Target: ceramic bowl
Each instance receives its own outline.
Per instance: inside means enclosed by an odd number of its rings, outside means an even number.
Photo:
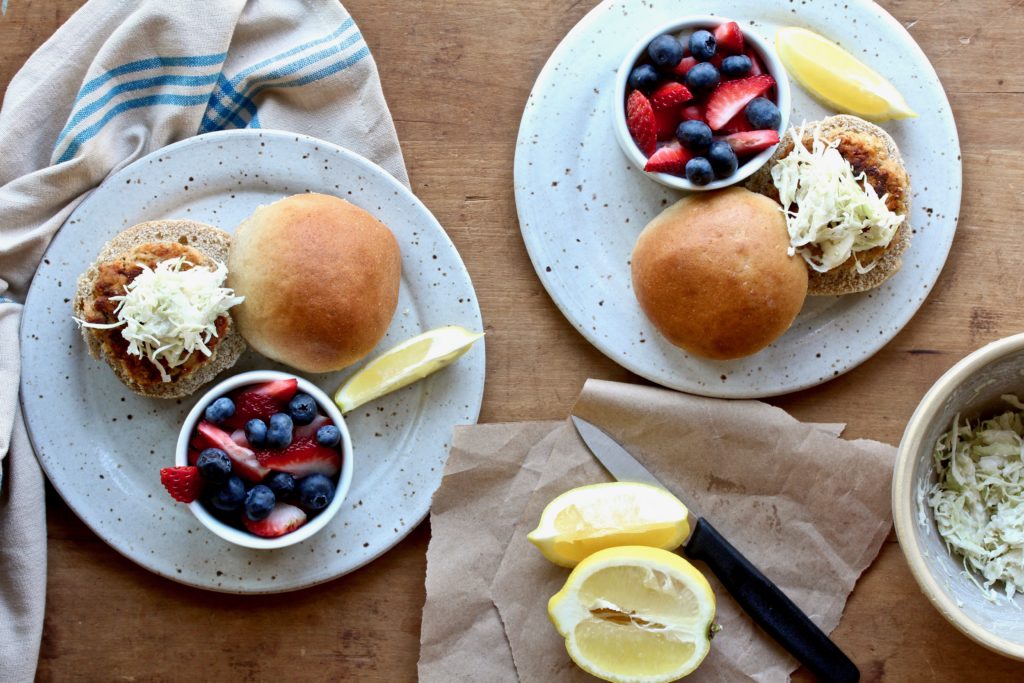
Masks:
[[[690,15],[659,26],[634,45],[625,56],[616,74],[614,93],[614,101],[618,106],[611,107],[616,138],[624,154],[641,171],[646,164],[647,158],[633,140],[626,125],[625,104],[628,77],[652,40],[659,35],[668,34],[684,38],[694,31],[700,29],[714,30],[719,25],[732,20],[709,15]],[[760,58],[767,71],[776,81],[776,103],[781,114],[779,132],[781,137],[788,128],[791,105],[790,85],[787,73],[771,46],[759,36],[744,28],[744,22],[739,22],[746,46],[750,46]],[[733,175],[704,185],[695,185],[683,177],[662,173],[645,173],[646,176],[662,184],[679,190],[694,191],[714,190],[733,185],[746,179],[767,162],[774,152],[775,146],[762,151],[741,164]]]
[[[326,508],[297,530],[275,538],[263,538],[224,523],[212,515],[200,501],[194,501],[189,506],[192,512],[205,527],[221,538],[241,546],[256,549],[273,549],[287,547],[309,538],[325,527],[341,508],[350,486],[353,472],[353,452],[351,439],[342,414],[327,394],[305,379],[284,372],[256,370],[242,373],[228,378],[216,385],[201,397],[185,418],[177,441],[175,463],[179,466],[188,465],[188,444],[207,406],[216,399],[243,386],[276,380],[296,378],[298,382],[298,390],[312,396],[317,402],[321,412],[332,420],[341,432],[342,466],[339,474],[334,497]]]
[[[957,414],[963,419],[985,417],[1010,409],[1000,396],[1006,393],[1024,397],[1024,333],[992,343],[970,354],[945,373],[925,395],[909,421],[899,447],[892,486],[892,501],[894,521],[901,548],[913,574],[924,594],[946,619],[971,639],[994,651],[1024,661],[1024,596],[1017,594],[1015,606],[1002,596],[995,602],[989,601],[965,573],[962,560],[948,550],[939,536],[932,511],[927,502],[927,492],[936,481],[932,460],[933,448],[940,434],[948,430]]]

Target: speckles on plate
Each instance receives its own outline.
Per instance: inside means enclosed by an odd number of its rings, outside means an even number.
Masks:
[[[960,153],[955,127],[942,87],[924,56],[878,5],[862,0],[839,7],[809,3],[800,6],[801,21],[811,29],[873,53],[883,45],[898,57],[886,64],[886,74],[916,106],[922,117],[911,122],[893,122],[884,125],[897,139],[918,195],[910,221],[917,232],[899,275],[872,293],[836,298],[810,297],[790,331],[767,349],[749,358],[722,364],[694,358],[666,342],[643,316],[632,295],[628,262],[636,236],[649,219],[681,196],[651,181],[626,161],[614,140],[608,98],[594,96],[594,87],[606,92],[623,53],[653,27],[676,18],[679,8],[671,3],[643,3],[621,0],[600,5],[557,48],[532,89],[516,145],[514,185],[522,235],[542,283],[575,328],[605,354],[646,379],[682,390],[731,397],[767,396],[811,386],[861,363],[894,336],[916,311],[942,268],[956,226],[960,194]],[[790,20],[755,0],[737,0],[730,4],[730,14],[747,17],[753,30],[770,40],[779,24]],[[793,121],[817,119],[829,113],[799,89],[794,87]],[[601,54],[588,48],[601,32]],[[557,183],[569,168],[573,182]],[[623,13],[640,15],[625,23],[620,19]],[[648,333],[638,343],[637,328]]]
[[[119,227],[155,218],[189,214],[231,231],[258,206],[302,190],[339,194],[336,184],[352,193],[350,200],[374,212],[396,232],[405,258],[398,310],[381,349],[431,327],[452,323],[483,329],[476,298],[460,258],[441,227],[410,193],[380,169],[369,167],[350,153],[308,138],[263,131],[233,131],[184,141],[131,165],[95,191],[76,210],[51,245],[44,268],[30,290],[22,328],[24,367],[21,392],[33,440],[48,476],[71,507],[100,536],[130,558],[157,573],[191,585],[222,591],[259,593],[293,589],[331,579],[366,563],[396,543],[426,514],[432,492],[439,485],[452,425],[475,422],[479,410],[484,378],[484,346],[479,344],[450,369],[387,397],[349,419],[357,465],[350,495],[357,503],[294,552],[254,551],[232,546],[201,528],[186,507],[169,501],[154,472],[172,462],[178,427],[194,400],[155,401],[132,394],[101,364],[90,359],[73,324],[54,328],[51,307],[67,295],[56,282],[72,282]],[[230,372],[259,368],[285,369],[250,352]],[[348,372],[309,378],[331,393]],[[52,387],[62,387],[61,424],[53,423]],[[192,161],[198,152],[210,161],[199,176]],[[153,194],[157,179],[166,179],[168,191]],[[254,158],[255,138],[265,154]],[[77,445],[68,458],[68,434]],[[323,172],[324,158],[329,159],[330,179]]]

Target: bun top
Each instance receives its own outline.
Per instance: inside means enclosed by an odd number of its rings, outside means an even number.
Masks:
[[[788,255],[789,240],[785,220],[777,204],[763,196],[736,187],[691,195],[664,210],[645,227],[635,246],[631,263],[634,290],[643,312],[670,342],[695,355],[718,360],[732,359],[756,353],[786,331],[802,307],[807,292],[808,274],[801,257]]]
[[[397,306],[401,264],[398,242],[387,226],[366,211],[340,198],[313,193],[292,196],[257,209],[237,230],[228,258],[229,284],[246,301],[234,310],[239,330],[253,348],[265,356],[306,372],[337,371],[365,357],[384,336]]]

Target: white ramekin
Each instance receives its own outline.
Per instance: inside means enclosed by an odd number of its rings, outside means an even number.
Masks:
[[[241,546],[256,549],[273,549],[286,547],[300,542],[312,536],[326,526],[341,508],[351,484],[353,469],[353,450],[351,440],[343,416],[330,397],[309,381],[285,372],[257,370],[242,373],[228,378],[213,387],[200,398],[185,419],[180,432],[176,448],[175,462],[178,467],[188,465],[188,452],[189,442],[207,406],[215,400],[242,386],[283,379],[297,378],[299,391],[309,394],[316,400],[320,409],[338,428],[341,433],[342,463],[334,497],[329,505],[313,519],[294,531],[275,538],[263,538],[224,523],[216,518],[197,500],[188,505],[192,512],[203,525],[219,537]]]
[[[651,41],[661,34],[681,35],[700,29],[712,30],[730,19],[708,15],[689,15],[657,27],[636,44],[625,56],[616,74],[612,112],[616,139],[627,158],[640,170],[646,166],[647,158],[635,143],[626,125],[625,106],[627,83],[629,74]],[[787,72],[772,48],[764,39],[749,31],[744,30],[741,22],[741,29],[745,42],[758,54],[768,73],[776,80],[776,103],[781,114],[781,119],[778,131],[781,139],[787,129],[791,107],[790,85]],[[662,173],[644,173],[650,178],[662,184],[679,190],[694,191],[708,191],[730,186],[745,180],[767,162],[776,148],[771,147],[750,158],[739,166],[736,172],[728,178],[717,179],[705,185],[695,185],[683,177]]]

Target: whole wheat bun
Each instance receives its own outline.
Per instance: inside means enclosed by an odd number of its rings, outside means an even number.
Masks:
[[[246,299],[234,312],[241,334],[254,349],[267,357],[306,372],[326,372],[339,370],[365,357],[384,336],[397,306],[401,266],[399,246],[393,234],[383,223],[364,210],[337,197],[312,193],[289,197],[259,208],[237,228],[229,256],[229,286]]]
[[[206,257],[224,263],[227,259],[231,238],[229,234],[210,225],[192,220],[160,220],[141,223],[122,231],[102,248],[94,263],[79,277],[73,307],[75,317],[83,320],[86,316],[85,305],[92,295],[98,272],[98,265],[113,260],[143,244],[159,242],[171,242],[194,248]],[[95,358],[105,360],[119,379],[134,392],[150,397],[170,399],[188,396],[213,379],[221,372],[233,366],[247,346],[228,315],[229,325],[226,332],[214,348],[213,355],[192,372],[171,382],[152,383],[139,381],[121,361],[106,354],[97,334],[91,329],[82,327],[81,332],[91,355]]]
[[[631,261],[633,288],[640,306],[652,323],[671,343],[695,355],[720,361],[755,354],[785,332],[801,309],[807,290],[807,270],[801,258],[787,255],[789,243],[785,220],[776,202],[741,188],[732,187],[725,190],[695,193],[668,207],[645,227],[634,248]]]
[[[838,151],[851,165],[856,176],[863,172],[879,196],[889,194],[885,204],[892,211],[905,217],[888,246],[874,248],[857,255],[863,264],[875,261],[875,266],[865,274],[858,273],[853,255],[843,263],[823,274],[809,268],[808,295],[840,295],[865,291],[879,286],[898,272],[902,264],[902,256],[910,244],[912,231],[908,221],[911,209],[911,191],[910,180],[896,143],[888,133],[878,126],[855,116],[837,115],[806,125],[802,140],[805,146],[810,148],[815,130],[824,141],[839,141]],[[793,131],[799,129],[792,129],[784,137],[771,158],[747,182],[747,188],[778,201],[778,193],[772,181],[771,170],[778,161],[786,157],[793,149]]]

